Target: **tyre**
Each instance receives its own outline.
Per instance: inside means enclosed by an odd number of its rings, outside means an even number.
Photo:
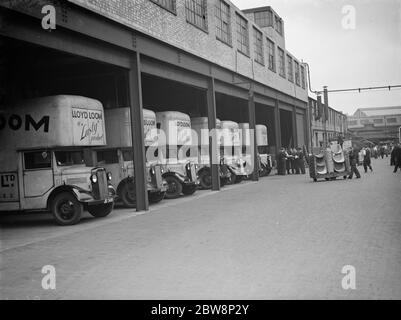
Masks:
[[[224,187],[228,182],[229,178],[223,177],[225,178],[220,178],[220,187]]]
[[[183,191],[183,187],[179,179],[174,176],[167,176],[163,179],[165,179],[168,185],[168,189],[167,189],[165,197],[168,199],[174,199],[179,197]]]
[[[343,176],[343,179],[346,180],[347,178],[347,176]]]
[[[81,219],[82,214],[83,210],[83,206],[72,193],[67,192],[63,192],[55,196],[51,203],[51,211],[55,220],[57,224],[64,226],[77,224]]]
[[[134,183],[132,182],[127,182],[122,185],[122,186],[119,192],[119,196],[122,201],[124,206],[128,208],[135,208],[137,199],[136,196],[136,188]]]
[[[317,182],[317,179],[315,178],[312,179],[314,180],[312,181]]]
[[[196,192],[197,188],[197,186],[195,185],[192,185],[188,186],[183,186],[183,194],[189,196],[187,195],[192,195]]]
[[[234,181],[235,184],[241,183],[244,179],[244,176],[240,176],[236,175]]]
[[[200,185],[202,189],[211,189],[212,185],[212,179],[211,174],[209,170],[205,170],[200,173],[199,178]]]
[[[153,204],[155,204],[161,201],[165,198],[166,193],[164,192],[152,192],[154,193],[149,193],[149,202]]]
[[[108,216],[112,211],[114,207],[114,202],[111,202],[113,203],[94,205],[89,205],[88,207],[88,211],[93,217],[98,218],[102,218]]]

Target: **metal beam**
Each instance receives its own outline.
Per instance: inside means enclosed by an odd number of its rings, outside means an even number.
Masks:
[[[281,132],[280,113],[279,101],[280,100],[276,99],[274,111],[275,121],[275,129],[276,147],[276,154],[278,154],[279,150],[282,146],[281,137]]]
[[[248,104],[249,122],[251,149],[251,158],[253,161],[253,167],[252,180],[254,181],[258,181],[259,179],[259,164],[257,152],[256,134],[255,129],[256,131],[256,116],[254,96],[253,86],[251,85],[249,92]]]
[[[218,158],[217,156],[219,152],[218,147],[216,130],[216,109],[215,90],[215,86],[214,77],[210,77],[208,82],[207,99],[208,128],[210,133],[209,138],[209,158],[211,166],[212,186],[212,191],[219,191],[220,189],[219,164],[217,162]]]
[[[297,120],[297,111],[295,106],[293,106],[292,114],[292,118],[293,134],[293,141],[295,149],[297,146],[298,148],[298,137]]]
[[[144,139],[144,130],[142,94],[140,59],[140,55],[138,52],[131,56],[131,67],[129,71],[129,87],[130,107],[131,123],[133,158],[134,162],[136,195],[137,202],[136,209],[138,211],[148,210],[149,208],[147,188],[147,179]]]

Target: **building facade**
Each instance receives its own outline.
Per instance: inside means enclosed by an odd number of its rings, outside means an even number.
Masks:
[[[399,137],[399,129],[401,126],[401,106],[395,106],[393,107],[369,108],[359,108],[353,115],[348,118],[348,127],[350,132],[359,137],[377,144],[381,142],[398,141]]]
[[[130,107],[133,115],[131,124],[133,133],[138,139],[133,143],[136,186],[138,199],[138,210],[143,209],[146,201],[146,189],[143,136],[143,108],[159,111],[181,111],[193,117],[209,117],[209,129],[215,128],[217,119],[249,123],[252,130],[257,123],[268,126],[269,151],[274,157],[280,147],[299,146],[307,145],[309,140],[308,98],[305,66],[286,49],[284,23],[281,17],[269,7],[240,11],[231,1],[217,0],[126,0],[117,1],[95,0],[37,0],[33,1],[0,1],[0,47],[6,49],[1,51],[0,66],[0,104],[8,104],[17,99],[38,97],[57,94],[72,94],[85,96],[99,100],[106,109]],[[52,14],[49,6],[55,10],[55,28],[47,28],[43,20]],[[219,189],[218,169],[213,168],[213,189]]]
[[[323,146],[325,139],[325,134],[328,142],[332,141],[336,141],[339,135],[346,137],[348,125],[347,120],[347,116],[341,112],[334,109],[330,107],[327,108],[327,116],[325,116],[323,108],[319,111],[317,99],[309,98],[310,122],[310,127],[311,147],[319,147]]]

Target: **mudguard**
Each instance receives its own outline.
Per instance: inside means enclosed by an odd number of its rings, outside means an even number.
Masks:
[[[163,179],[164,179],[169,176],[173,176],[177,178],[182,184],[188,185],[195,184],[195,182],[190,181],[189,178],[183,175],[176,172],[170,172],[172,171],[168,172],[167,172],[162,175]]]

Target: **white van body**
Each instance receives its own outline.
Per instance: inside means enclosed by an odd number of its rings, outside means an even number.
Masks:
[[[192,141],[194,144],[197,142],[197,147],[199,152],[198,159],[199,164],[197,172],[200,182],[201,187],[204,189],[210,189],[212,186],[212,182],[210,166],[209,145],[209,134],[208,117],[197,117],[195,118],[191,118],[192,134]],[[230,181],[231,176],[230,172],[225,164],[221,162],[220,149],[221,121],[218,119],[216,119],[216,143],[217,147],[215,156],[215,160],[219,165],[220,186],[223,186]]]
[[[269,155],[267,151],[268,147],[268,130],[267,126],[258,124],[255,128],[256,134],[256,142],[258,150],[258,153],[260,161],[260,169],[264,166],[267,170],[270,173],[272,166],[272,160],[271,155]]]
[[[161,156],[162,160],[165,165],[165,172],[163,176],[168,182],[173,179],[167,179],[168,176],[175,176],[180,182],[182,186],[184,194],[191,194],[195,191],[198,184],[198,178],[196,172],[196,168],[198,160],[198,154],[192,144],[191,121],[189,115],[181,112],[174,111],[156,112],[157,126],[159,131],[157,144],[164,149]],[[167,198],[178,196],[176,195],[172,196],[168,189],[167,194]],[[188,151],[190,154],[188,157]],[[171,184],[170,182],[169,189]]]
[[[52,201],[56,195],[62,192],[70,192],[81,204],[92,205],[110,207],[109,203],[113,203],[114,191],[108,183],[109,177],[104,168],[95,168],[88,160],[90,156],[89,147],[106,145],[106,139],[103,106],[99,101],[79,96],[59,95],[23,101],[10,108],[0,109],[0,212],[8,211],[47,210],[51,208]],[[78,218],[72,222],[64,224],[72,224],[78,222]]]
[[[123,200],[125,206],[132,207],[136,205],[135,201],[129,201],[130,196],[123,195],[123,192],[132,192],[136,193],[134,185],[126,185],[134,182],[134,168],[132,152],[132,143],[131,122],[130,109],[126,107],[124,108],[109,109],[105,110],[105,118],[107,137],[107,146],[94,149],[96,163],[112,173],[112,185],[116,188],[118,197]],[[147,162],[147,187],[149,194],[149,200],[152,202],[157,202],[162,200],[167,187],[163,182],[162,175],[162,167],[154,162]],[[152,145],[157,139],[156,116],[152,110],[143,109],[144,133],[144,141],[145,147]],[[154,195],[150,195],[157,192],[160,196]],[[133,199],[137,199],[134,194]],[[155,199],[159,201],[151,201]]]
[[[224,161],[229,167],[236,176],[247,176],[245,169],[245,159],[243,159],[242,150],[242,146],[239,126],[238,123],[231,121],[221,121],[221,129],[220,140],[221,156],[224,157]]]

